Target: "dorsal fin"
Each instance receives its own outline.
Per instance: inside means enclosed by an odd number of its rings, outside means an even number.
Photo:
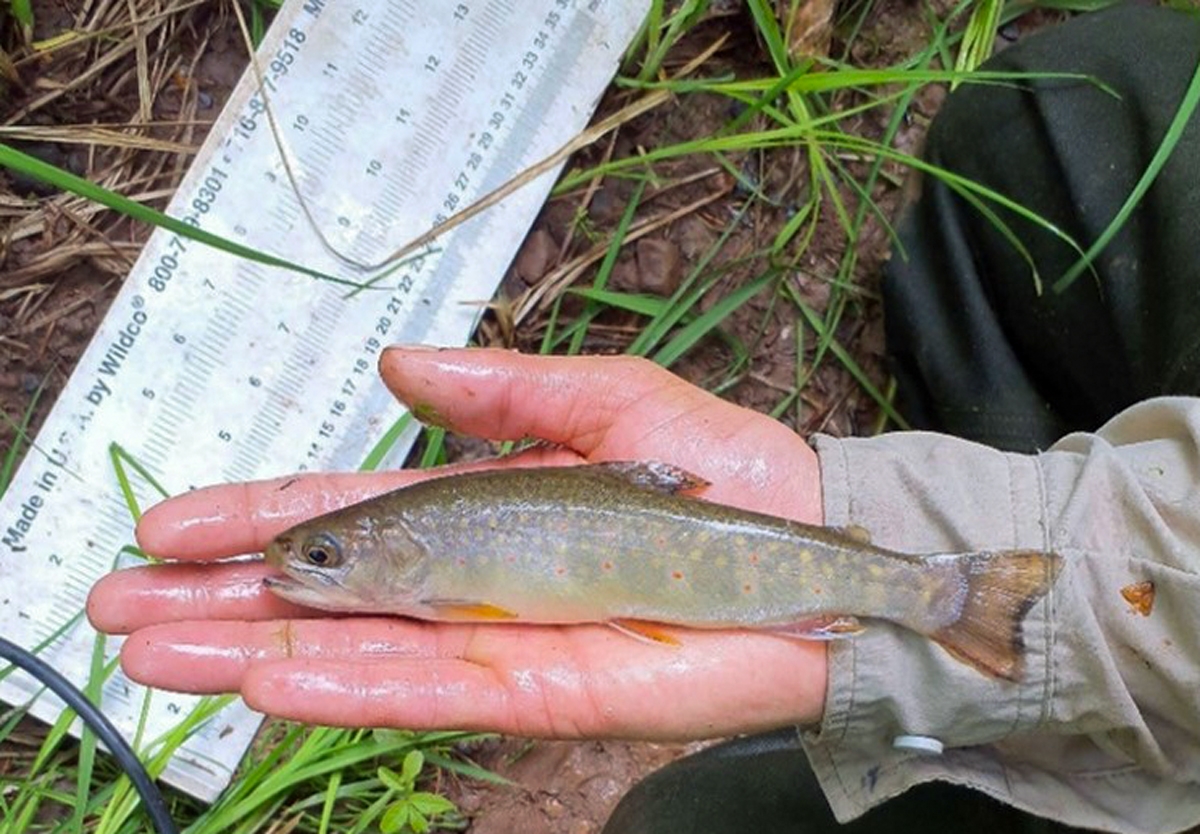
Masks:
[[[661,493],[670,494],[699,489],[710,485],[710,482],[681,468],[658,461],[613,461],[593,464],[637,487]]]

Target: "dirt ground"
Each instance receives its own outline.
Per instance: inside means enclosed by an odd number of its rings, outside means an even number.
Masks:
[[[2,138],[23,150],[162,207],[195,148],[247,61],[228,7],[219,1],[189,6],[168,2],[161,7],[175,10],[144,32],[145,53],[100,39],[34,57],[14,30],[4,32],[6,50],[17,59],[0,65],[0,119],[9,128],[96,124],[140,126],[120,137],[68,141],[54,133],[10,132]],[[147,232],[142,226],[10,174],[0,174],[0,408],[8,418],[0,427],[0,451],[15,443],[15,427],[27,418],[34,433],[100,321]],[[676,745],[535,742],[511,739],[472,751],[473,760],[516,782],[516,788],[452,781],[449,793],[471,819],[471,834],[597,832],[616,801],[640,776],[693,748]],[[613,274],[612,287],[667,296],[698,257],[716,242],[748,199],[744,186],[707,158],[684,158],[655,171],[665,183],[688,183],[652,192],[641,213],[658,216],[710,195],[714,200],[624,249]],[[732,370],[728,344],[714,338],[673,369],[748,407],[771,412],[796,383],[797,312],[763,294],[737,312],[724,329],[749,350],[749,362]],[[548,203],[504,281],[497,307],[477,339],[536,351],[548,324],[542,309],[513,326],[505,312],[564,263],[594,244],[578,230],[579,194]],[[772,197],[772,204],[757,202],[730,235],[720,254],[727,273],[706,307],[765,268],[752,254],[764,248],[802,196],[804,158],[798,148],[786,148],[733,160]],[[864,434],[874,430],[878,408],[838,362],[825,361],[782,418],[801,433]],[[874,289],[888,246],[886,230],[876,221],[861,238],[851,303],[838,326],[837,337],[880,388],[886,387],[882,324]],[[715,132],[732,117],[729,99],[693,97],[660,108],[622,127],[611,143],[583,151],[577,166]],[[726,35],[705,75],[766,73],[766,55],[741,4],[718,4],[666,62],[675,67]],[[848,57],[861,64],[881,67],[913,52],[929,37],[924,4],[884,0],[868,15]],[[844,244],[833,217],[827,213],[807,250],[790,266],[800,294],[815,310],[824,310]],[[116,6],[89,6],[85,13],[64,0],[39,2],[35,40],[87,25],[94,31],[119,23]],[[585,209],[597,241],[616,225],[634,186],[629,180],[608,179],[591,194]],[[634,314],[605,313],[584,343],[586,352],[619,352],[637,331]],[[940,88],[923,92],[896,144],[912,152],[941,98]],[[892,171],[873,195],[886,214],[895,210],[903,172]],[[878,112],[848,126],[864,135],[879,136],[886,115]],[[836,55],[846,47],[842,29],[832,29],[815,40]],[[597,116],[616,110],[623,93],[613,89]]]

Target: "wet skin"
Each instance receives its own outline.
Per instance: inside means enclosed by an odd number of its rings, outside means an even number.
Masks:
[[[129,635],[122,649],[122,666],[132,678],[161,688],[194,692],[240,692],[252,707],[273,715],[328,725],[485,729],[537,737],[705,738],[820,720],[827,674],[824,645],[751,632],[680,632],[679,648],[648,645],[597,625],[562,626],[437,624],[377,616],[336,617],[284,602],[261,585],[270,568],[256,562],[217,562],[227,556],[258,552],[277,534],[301,521],[428,476],[415,471],[309,476],[204,488],[160,504],[142,517],[137,540],[149,552],[178,561],[117,572],[96,583],[89,601],[88,615],[100,631]],[[399,399],[457,432],[495,439],[543,438],[558,446],[537,448],[502,462],[506,466],[534,466],[635,459],[668,461],[712,481],[703,498],[814,524],[822,522],[817,457],[804,441],[780,423],[712,396],[645,361],[622,358],[542,358],[501,351],[391,349],[380,360],[384,380]]]

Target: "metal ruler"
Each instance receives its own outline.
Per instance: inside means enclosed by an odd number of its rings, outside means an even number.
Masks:
[[[376,378],[376,359],[385,344],[401,342],[463,344],[549,191],[553,171],[445,235],[364,292],[238,259],[163,230],[154,233],[0,503],[0,631],[29,648],[66,629],[41,655],[81,685],[87,676],[95,635],[84,621],[72,627],[94,582],[113,567],[121,548],[132,541],[133,520],[117,486],[110,448],[116,442],[173,494],[206,483],[265,477],[311,468],[353,469],[402,413]],[[472,0],[430,3],[417,0],[287,0],[258,52],[262,86],[251,71],[243,77],[167,211],[190,224],[348,281],[367,282],[381,274],[365,269],[561,147],[582,129],[644,16],[648,0]],[[213,799],[227,783],[261,719],[239,703],[205,725],[173,760],[165,779],[199,798]],[[117,673],[103,689],[103,709],[132,737],[146,692]],[[155,739],[195,705],[191,697],[154,693],[143,738]],[[0,697],[13,705],[29,702],[39,687],[15,673],[0,682]],[[47,694],[31,710],[47,720],[61,713],[62,704]],[[134,476],[139,500],[149,505],[159,497]],[[392,463],[406,453],[412,438],[393,447]]]

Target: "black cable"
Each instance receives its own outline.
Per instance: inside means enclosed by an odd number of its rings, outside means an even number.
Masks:
[[[0,636],[0,657],[19,667],[40,681],[70,706],[108,748],[130,779],[141,798],[147,813],[159,834],[178,834],[178,830],[169,812],[165,799],[126,740],[106,716],[77,688],[52,667],[30,652]]]

